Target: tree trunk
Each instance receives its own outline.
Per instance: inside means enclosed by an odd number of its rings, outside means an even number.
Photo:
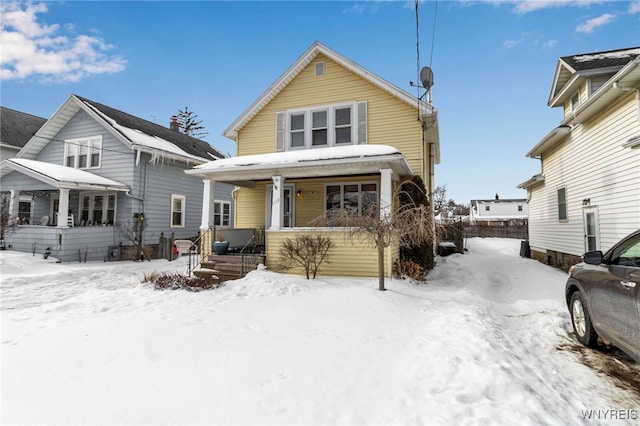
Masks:
[[[386,290],[384,282],[385,278],[384,273],[384,245],[381,241],[377,244],[378,254],[378,264],[379,286],[379,290],[384,291]]]

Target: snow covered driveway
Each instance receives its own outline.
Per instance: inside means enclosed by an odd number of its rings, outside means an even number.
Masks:
[[[441,258],[425,286],[397,280],[387,282],[388,292],[377,292],[377,279],[321,278],[312,281],[262,270],[213,291],[194,293],[182,291],[156,291],[140,282],[144,272],[186,270],[186,258],[177,261],[59,264],[29,255],[0,251],[2,303],[2,423],[93,424],[610,424],[637,424],[640,413],[640,397],[582,363],[583,359],[611,359],[609,355],[584,350],[575,346],[562,296],[566,273],[518,256],[520,240],[473,239],[468,242],[468,254]],[[627,367],[640,375],[637,363]]]

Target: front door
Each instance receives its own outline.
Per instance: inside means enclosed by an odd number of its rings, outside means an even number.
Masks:
[[[291,228],[295,226],[295,216],[294,212],[295,202],[294,204],[295,196],[295,186],[292,184],[285,184],[283,190],[282,222],[284,228]],[[269,228],[271,224],[271,210],[273,191],[273,185],[267,185],[266,190],[266,199],[265,220],[266,228]]]
[[[593,251],[599,249],[598,224],[598,214],[597,207],[588,207],[583,210],[584,236],[585,251]]]

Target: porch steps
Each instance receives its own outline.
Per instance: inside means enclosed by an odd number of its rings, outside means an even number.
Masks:
[[[244,273],[242,272],[243,266],[243,256],[239,254],[218,255],[214,254],[210,254],[207,258],[201,265],[201,269],[194,271],[194,275],[202,278],[209,279],[216,275],[218,283],[241,278],[251,271],[256,269],[259,264],[264,264],[266,256],[262,255],[255,255],[253,254],[244,256]]]

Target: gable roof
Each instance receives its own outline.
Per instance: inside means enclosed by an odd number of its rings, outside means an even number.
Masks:
[[[42,126],[46,123],[47,119],[4,107],[0,107],[0,120],[1,126],[0,144],[3,148],[12,147],[16,149],[21,149]]]
[[[155,158],[162,157],[170,158],[198,164],[226,157],[206,142],[181,133],[91,100],[75,95],[71,95],[49,120],[45,123],[18,154],[20,158],[35,159],[40,151],[50,140],[54,139],[57,134],[81,108],[108,129],[120,140],[132,149],[151,153]]]
[[[633,47],[621,49],[588,53],[559,57],[548,102],[548,106],[558,106],[560,101],[565,97],[570,88],[576,87],[585,76],[589,76],[601,74],[614,74],[626,65],[640,56],[640,47]]]
[[[434,116],[437,111],[430,105],[423,102],[418,103],[417,99],[405,91],[372,73],[363,67],[334,51],[321,43],[317,41],[304,53],[254,102],[229,126],[224,130],[223,135],[233,140],[237,140],[238,132],[290,83],[314,58],[321,54],[335,62],[384,91],[417,109],[420,103],[421,115]]]

